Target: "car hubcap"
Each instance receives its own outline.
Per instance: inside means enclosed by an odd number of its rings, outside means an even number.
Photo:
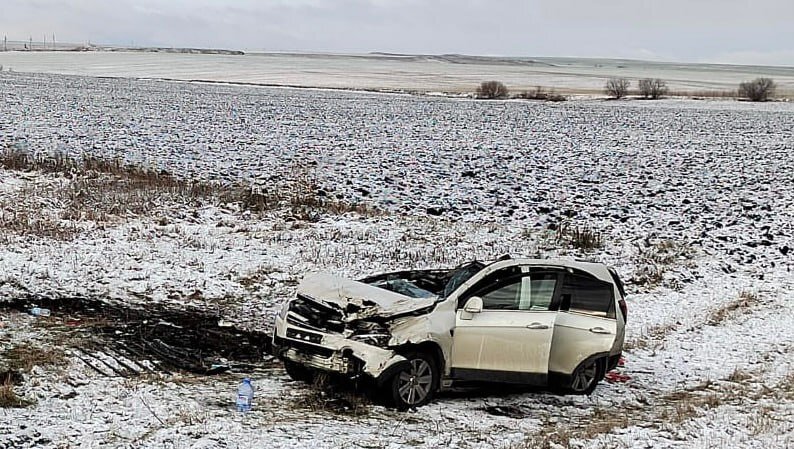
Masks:
[[[591,363],[585,366],[576,373],[573,380],[572,385],[572,389],[575,391],[583,391],[590,387],[595,380],[597,372],[597,366],[595,362],[591,362]]]
[[[432,385],[432,369],[430,365],[427,361],[420,359],[414,359],[410,361],[411,367],[399,374],[398,383],[398,390],[400,398],[408,405],[414,405],[423,401],[429,395]]]

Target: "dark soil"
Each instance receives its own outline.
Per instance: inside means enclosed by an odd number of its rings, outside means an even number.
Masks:
[[[26,296],[0,304],[0,308],[27,312],[33,307],[50,308],[53,318],[97,338],[88,341],[101,341],[108,351],[117,353],[132,360],[147,360],[155,362],[159,369],[166,371],[174,370],[202,374],[220,373],[234,368],[261,364],[269,353],[271,340],[269,334],[219,325],[221,316],[206,311],[186,306],[179,309],[158,304],[140,308],[96,298],[71,297],[65,298],[50,298],[38,296]]]

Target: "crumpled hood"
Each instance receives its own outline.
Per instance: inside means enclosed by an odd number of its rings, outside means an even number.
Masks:
[[[414,298],[360,282],[344,278],[328,273],[308,274],[298,286],[298,294],[304,295],[314,300],[337,306],[346,313],[346,321],[376,316],[387,317],[413,311],[431,306],[436,302],[437,297],[421,298]]]

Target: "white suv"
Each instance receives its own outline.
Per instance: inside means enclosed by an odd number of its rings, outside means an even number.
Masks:
[[[371,381],[390,403],[401,409],[423,405],[432,399],[435,392],[458,381],[504,382],[561,388],[571,393],[590,394],[607,371],[617,364],[622,351],[626,313],[623,285],[614,270],[598,263],[557,260],[509,259],[487,264],[473,262],[451,270],[419,270],[380,274],[357,282],[323,273],[307,276],[299,285],[297,298],[286,302],[276,318],[273,342],[274,352],[283,362],[292,379],[309,381],[318,370]]]

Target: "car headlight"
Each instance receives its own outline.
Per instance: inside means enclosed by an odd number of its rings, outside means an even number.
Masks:
[[[378,347],[386,347],[392,335],[381,333],[363,333],[361,334],[355,334],[350,336],[349,339],[367,344]]]
[[[366,321],[356,321],[358,322],[351,323],[352,333],[348,338],[352,340],[361,342],[370,345],[383,348],[387,347],[391,338],[391,334],[386,326],[378,322]]]

